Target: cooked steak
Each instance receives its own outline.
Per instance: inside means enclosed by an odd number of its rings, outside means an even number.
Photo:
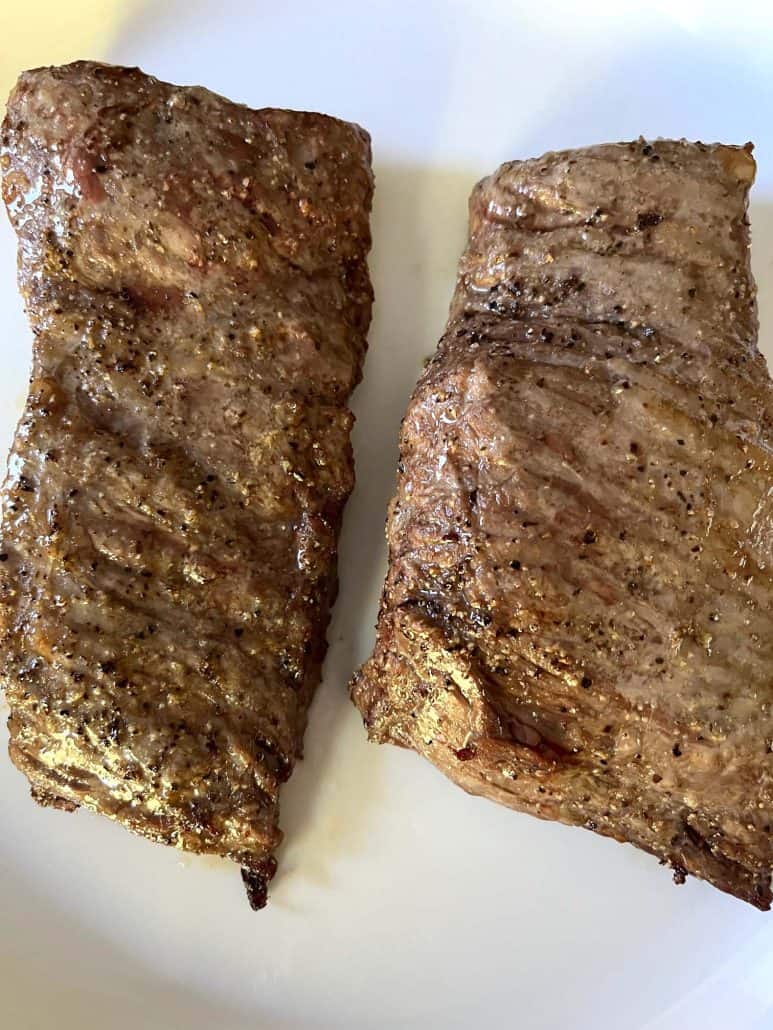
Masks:
[[[773,388],[756,343],[757,316],[748,250],[747,193],[756,169],[749,148],[642,140],[508,163],[475,188],[470,202],[470,233],[446,332],[410,403],[402,434],[398,487],[388,522],[390,560],[374,654],[352,684],[372,740],[414,748],[465,789],[546,819],[579,825],[647,850],[672,866],[678,880],[691,873],[763,909],[770,907],[773,853]]]
[[[336,541],[342,508],[354,481],[347,399],[360,374],[372,299],[366,265],[372,185],[369,138],[359,127],[319,114],[246,109],[202,89],[170,86],[134,70],[82,62],[23,74],[11,97],[2,137],[3,194],[19,240],[19,277],[36,343],[29,395],[13,446],[5,488],[0,573],[0,635],[10,719],[10,753],[40,802],[69,809],[87,805],[147,837],[193,851],[221,854],[241,864],[253,906],[263,905],[278,843],[278,791],[299,756],[309,703],[319,678],[329,609],[335,590]]]

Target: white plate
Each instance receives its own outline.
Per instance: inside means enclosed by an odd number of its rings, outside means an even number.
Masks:
[[[341,594],[332,626],[325,681],[311,714],[306,758],[284,793],[282,823],[288,835],[267,911],[249,911],[236,867],[151,845],[96,817],[39,810],[4,754],[0,763],[0,1025],[9,1030],[157,1030],[518,1026],[525,1030],[770,1028],[773,1024],[773,920],[696,881],[678,890],[653,859],[585,832],[544,824],[466,796],[414,755],[369,745],[346,693],[347,678],[369,650],[384,565],[383,520],[394,473],[397,428],[409,393],[442,328],[466,221],[466,199],[473,182],[503,160],[546,150],[646,134],[756,143],[760,170],[751,211],[764,343],[770,358],[773,323],[773,24],[747,5],[715,14],[700,2],[647,5],[493,2],[207,3],[152,3],[128,22],[106,56],[174,81],[202,84],[255,106],[278,105],[326,111],[360,121],[373,135],[377,180],[372,266],[377,302],[364,383],[356,393],[358,486],[348,510],[341,548]],[[4,218],[0,236],[0,301],[2,305],[2,445],[9,443],[26,384],[30,337],[14,287],[14,244]]]

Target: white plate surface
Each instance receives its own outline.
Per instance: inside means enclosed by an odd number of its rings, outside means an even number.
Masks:
[[[282,822],[287,835],[268,910],[249,912],[236,867],[151,845],[94,816],[37,809],[3,752],[0,762],[0,1026],[13,1030],[249,1030],[511,1026],[532,1030],[700,1030],[773,1027],[773,920],[696,881],[677,890],[652,858],[586,833],[532,820],[462,794],[415,755],[369,745],[345,690],[348,676],[368,654],[384,567],[383,520],[394,477],[397,427],[411,389],[442,328],[466,221],[466,199],[473,182],[505,159],[538,155],[545,150],[646,135],[756,143],[759,173],[752,209],[754,267],[759,282],[763,346],[773,358],[773,23],[763,7],[701,4],[486,2],[218,3],[149,3],[129,18],[105,55],[176,82],[199,83],[254,106],[274,105],[326,111],[361,122],[373,135],[377,181],[372,268],[377,300],[364,382],[355,396],[358,486],[349,506],[341,546],[341,592],[330,633],[331,649],[307,736],[307,756],[284,793]],[[14,242],[3,217],[0,229],[1,445],[9,443],[25,390],[30,339],[14,284]]]

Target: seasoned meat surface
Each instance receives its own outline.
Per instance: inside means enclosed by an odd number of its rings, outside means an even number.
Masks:
[[[465,789],[546,819],[579,825],[647,850],[672,866],[677,880],[691,873],[763,909],[770,907],[773,858],[773,389],[757,344],[755,290],[750,271],[747,193],[756,169],[748,148],[640,140],[506,164],[475,188],[470,202],[470,233],[445,334],[410,403],[402,431],[398,487],[387,524],[390,558],[374,653],[352,685],[372,740],[414,748]]]
[[[347,398],[360,376],[372,301],[366,264],[372,184],[369,137],[361,128],[323,115],[241,107],[200,88],[176,88],[134,70],[84,62],[23,73],[10,99],[2,140],[3,195],[19,241],[19,279],[35,340],[29,396],[11,452],[4,496],[0,575],[0,638],[10,718],[10,754],[43,804],[93,808],[147,837],[193,851],[221,854],[241,864],[251,901],[263,904],[278,842],[278,792],[299,756],[309,703],[320,676],[329,608],[336,589],[336,540],[343,505],[354,483]]]

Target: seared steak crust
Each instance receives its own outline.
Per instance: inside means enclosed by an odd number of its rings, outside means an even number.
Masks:
[[[773,764],[773,390],[758,346],[746,205],[755,167],[748,148],[640,140],[506,164],[475,188],[470,202],[470,233],[446,332],[409,405],[402,432],[398,487],[387,524],[390,558],[374,653],[355,679],[352,692],[372,739],[414,748],[470,793],[638,845],[672,866],[678,880],[691,873],[763,909],[771,904]]]
[[[347,398],[360,375],[372,299],[366,264],[372,184],[369,137],[356,126],[323,115],[277,110],[250,110],[199,88],[177,88],[130,69],[82,63],[24,73],[11,96],[2,138],[3,195],[19,240],[19,279],[35,339],[30,392],[12,449],[5,488],[0,571],[0,630],[13,762],[28,776],[37,800],[67,808],[86,805],[151,838],[191,850],[221,854],[243,865],[252,901],[262,903],[278,841],[278,791],[300,753],[308,706],[319,678],[329,609],[335,590],[336,541],[341,512],[354,480]]]

